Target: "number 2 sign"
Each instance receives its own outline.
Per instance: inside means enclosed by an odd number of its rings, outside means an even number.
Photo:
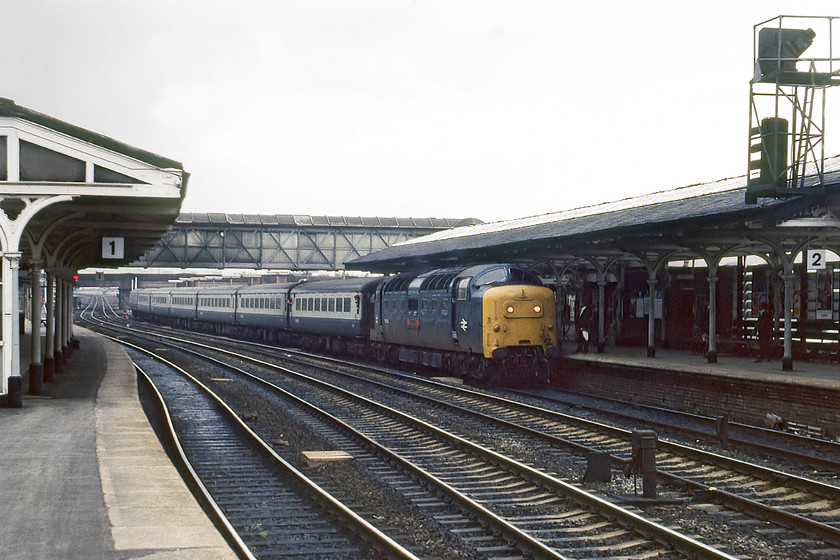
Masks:
[[[826,250],[806,250],[807,268],[809,270],[822,270],[826,268]]]

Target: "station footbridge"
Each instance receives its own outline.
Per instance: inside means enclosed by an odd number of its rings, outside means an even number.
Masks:
[[[134,266],[164,268],[196,268],[219,269],[223,268],[305,270],[341,270],[346,262],[414,238],[455,227],[482,223],[474,219],[318,216],[304,215],[266,215],[207,213],[185,213],[178,216],[171,228],[157,245],[132,264]]]

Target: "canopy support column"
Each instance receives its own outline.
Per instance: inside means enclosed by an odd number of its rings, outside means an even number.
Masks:
[[[655,357],[655,299],[656,277],[656,269],[649,269],[649,277],[647,282],[649,287],[649,303],[648,326],[647,357]]]
[[[41,262],[36,260],[32,260],[30,273],[31,275],[31,311],[30,315],[31,319],[31,346],[29,374],[29,392],[32,394],[41,394],[43,390],[44,371],[41,354],[41,307],[42,297],[41,274]]]
[[[709,337],[708,350],[706,355],[708,363],[717,363],[718,350],[717,346],[716,327],[717,317],[716,292],[716,288],[718,280],[717,275],[717,265],[708,264],[708,271],[709,295],[709,314],[708,337]]]
[[[784,281],[784,350],[782,362],[782,369],[785,371],[793,371],[792,341],[792,322],[794,281],[795,275],[792,270],[789,270],[787,265],[782,276]]]
[[[605,302],[606,274],[605,272],[599,270],[597,283],[598,287],[598,332],[597,353],[604,353],[606,340],[605,325],[605,313],[606,309]]]
[[[64,312],[64,296],[63,281],[60,276],[55,276],[55,319],[54,342],[54,350],[53,354],[55,369],[55,373],[60,374],[63,370],[64,357],[62,351]]]
[[[2,256],[2,383],[0,383],[0,392],[6,393],[6,406],[12,408],[22,408],[22,380],[20,372],[20,338],[18,293],[19,267],[21,256],[21,252],[7,252]]]
[[[44,361],[44,381],[48,383],[53,381],[55,370],[54,345],[55,329],[55,299],[54,295],[55,285],[55,276],[53,272],[47,270],[46,285],[46,319]]]

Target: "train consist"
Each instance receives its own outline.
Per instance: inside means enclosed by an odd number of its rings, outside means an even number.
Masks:
[[[129,305],[135,317],[189,329],[351,355],[393,363],[402,362],[442,370],[477,383],[515,385],[544,382],[561,351],[557,344],[555,295],[531,271],[511,264],[493,264],[405,273],[383,278],[354,278],[239,287],[165,288],[140,289],[132,292]]]

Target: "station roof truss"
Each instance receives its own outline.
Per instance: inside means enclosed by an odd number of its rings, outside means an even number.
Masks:
[[[667,262],[703,259],[716,265],[723,257],[757,255],[773,259],[775,255],[795,253],[807,247],[821,247],[840,253],[840,156],[826,159],[823,184],[801,189],[799,195],[785,199],[763,199],[760,204],[745,204],[746,177],[742,176],[601,204],[520,219],[455,228],[404,242],[346,263],[347,268],[389,273],[426,267],[473,263],[509,261],[531,266],[548,265],[557,273],[571,267],[602,270],[617,262],[654,269]]]
[[[478,223],[471,219],[358,217],[294,215],[264,215],[209,213],[186,213],[179,216],[159,244],[134,263],[133,266],[172,268],[228,268],[296,270],[341,270],[345,262],[414,238],[461,225]]]
[[[2,250],[6,253],[21,252],[23,261],[44,261],[44,265],[73,271],[87,267],[115,267],[127,264],[138,258],[158,241],[178,214],[185,192],[188,176],[181,163],[126,144],[18,105],[11,100],[0,98],[0,224],[2,228]],[[124,239],[122,258],[104,258],[103,237]]]

